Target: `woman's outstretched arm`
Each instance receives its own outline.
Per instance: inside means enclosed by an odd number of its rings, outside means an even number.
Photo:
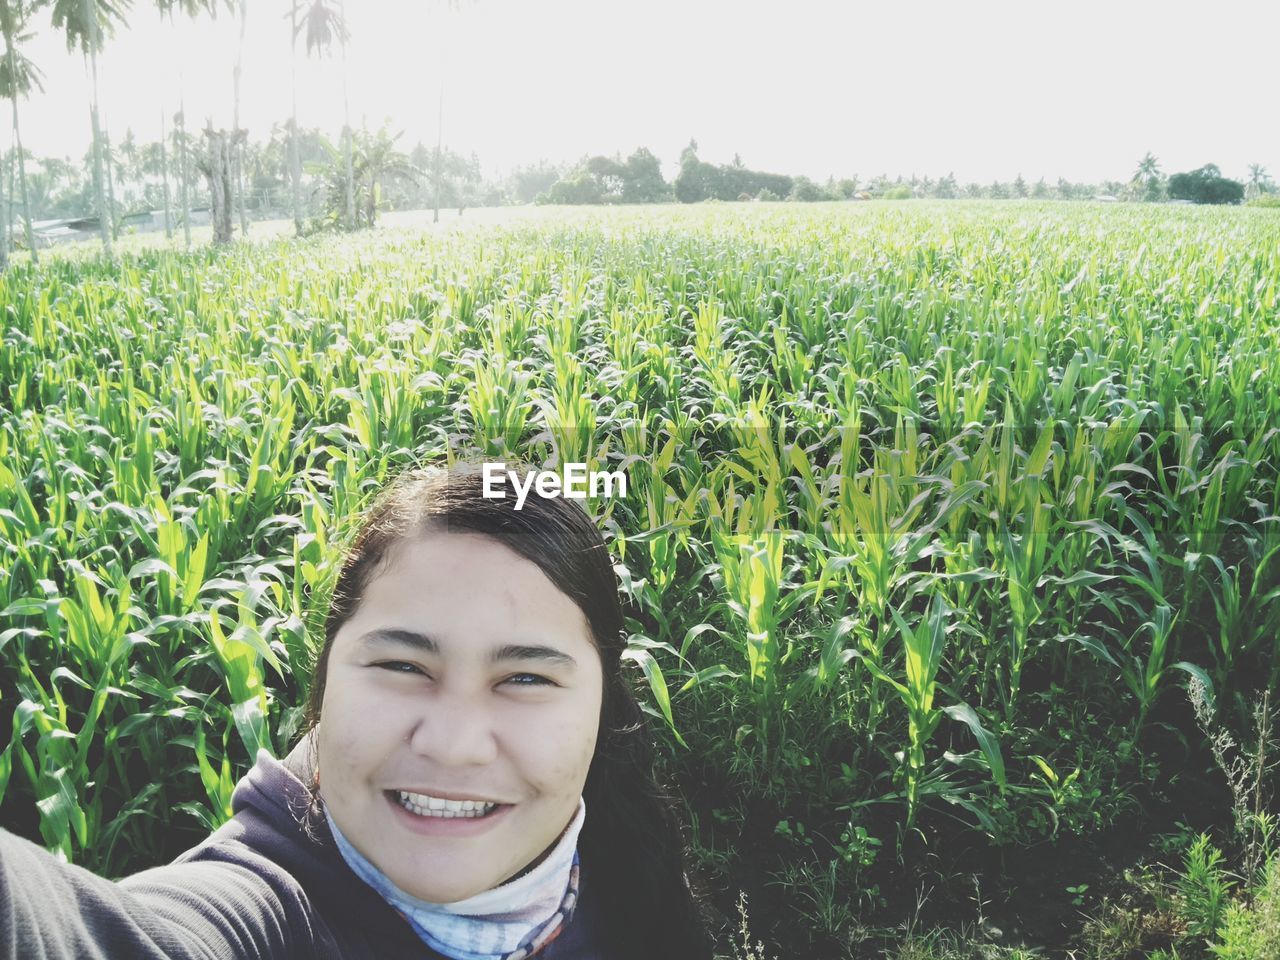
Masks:
[[[259,856],[246,848],[237,862],[206,859],[154,868],[114,883],[82,868],[63,863],[39,847],[0,828],[0,960],[273,960],[314,955],[309,911],[300,887],[268,860],[260,873],[244,862]]]

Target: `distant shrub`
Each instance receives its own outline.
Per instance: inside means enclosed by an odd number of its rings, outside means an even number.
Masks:
[[[1242,201],[1244,194],[1244,184],[1222,177],[1219,168],[1213,164],[1208,164],[1193,171],[1175,174],[1169,177],[1167,186],[1168,196],[1172,199],[1184,199],[1200,204],[1237,204]]]
[[[912,191],[910,187],[904,185],[891,188],[885,191],[882,195],[882,199],[895,200],[903,200],[912,198]]]
[[[548,192],[549,202],[556,204],[581,205],[600,203],[604,200],[599,182],[593,177],[583,172],[578,175],[562,179],[556,182]]]
[[[792,201],[807,202],[815,202],[829,199],[823,188],[808,178],[803,176],[795,178],[789,197]]]
[[[1272,208],[1280,208],[1280,194],[1268,194],[1255,197],[1247,201],[1246,205],[1251,207]]]

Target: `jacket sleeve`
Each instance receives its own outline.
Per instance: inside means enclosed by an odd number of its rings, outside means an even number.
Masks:
[[[115,883],[76,866],[64,863],[39,847],[0,828],[0,960],[276,960],[313,955],[309,906],[299,885],[279,867],[247,850],[233,858],[193,860],[147,870]]]

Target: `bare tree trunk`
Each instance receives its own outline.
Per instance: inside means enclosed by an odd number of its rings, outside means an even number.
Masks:
[[[166,142],[165,115],[162,107],[161,116],[161,127],[160,150],[161,167],[163,190],[164,212],[165,232],[167,240],[173,240],[173,228]]]
[[[38,255],[34,235],[33,221],[25,172],[25,165],[20,132],[17,83],[16,79],[17,75],[14,51],[15,42],[11,38],[7,43],[9,75],[14,88],[11,92],[13,145],[16,152],[19,176],[22,191],[26,241],[33,264],[38,264]]]
[[[433,223],[438,223],[439,219],[441,184],[442,143],[444,88],[444,82],[442,77],[439,94],[438,105],[438,133],[434,165]]]
[[[12,123],[14,146],[17,155],[18,175],[22,193],[22,200],[25,225],[25,235],[32,263],[38,265],[39,260],[34,231],[28,186],[25,174],[25,164],[19,125],[19,117],[16,92],[12,102]],[[12,48],[11,51],[10,67],[12,77]]]
[[[6,270],[8,266],[9,252],[9,216],[2,214],[5,210],[3,186],[3,166],[4,154],[0,152],[0,214],[3,218],[3,223],[0,223],[0,270]]]
[[[96,204],[104,250],[108,256],[112,255],[112,218],[107,206],[105,187],[105,177],[102,164],[102,150],[96,104],[91,109],[91,122],[93,129],[93,175]]]
[[[99,221],[99,227],[105,254],[112,256],[112,239],[111,220],[106,201],[104,181],[102,148],[96,101],[91,106],[91,122],[93,137],[92,151],[93,155],[93,175],[95,199]]]
[[[11,147],[6,156],[3,175],[8,185],[8,195],[5,218],[6,228],[11,248],[14,244],[13,233],[13,223],[15,212],[15,205],[17,193],[16,178],[16,151]]]
[[[233,70],[234,94],[233,137],[237,138],[234,158],[236,195],[242,236],[248,236],[249,228],[245,200],[243,178],[243,164],[244,142],[240,137],[240,121],[239,117],[241,77],[246,24],[247,20],[247,0],[240,0],[240,29],[236,63]]]
[[[352,134],[349,126],[344,126],[345,180],[345,222],[347,230],[355,230],[354,197],[354,178],[352,148]]]
[[[112,256],[112,232],[110,226],[104,193],[104,181],[102,167],[102,147],[98,108],[98,81],[96,52],[98,44],[98,20],[90,0],[82,0],[82,11],[89,28],[89,51],[88,58],[91,69],[91,120],[93,139],[94,173],[95,197],[104,251],[108,256]]]
[[[355,230],[354,178],[352,148],[352,133],[350,125],[345,43],[342,43],[342,73],[344,108],[344,126],[343,130],[345,175],[345,230]]]
[[[113,240],[119,240],[119,222],[116,215],[116,205],[114,189],[113,159],[109,131],[104,131],[103,136],[106,159],[106,178],[107,200],[110,213],[111,232]]]
[[[292,117],[290,135],[290,172],[292,184],[293,212],[296,236],[301,237],[304,233],[299,136],[297,112],[296,39],[291,42],[291,71]],[[296,37],[297,27],[297,6],[295,1],[291,6],[291,36]]]
[[[304,222],[299,135],[295,116],[291,122],[289,152],[291,185],[293,214],[295,226],[295,235],[300,238],[304,232]]]
[[[190,249],[191,243],[191,212],[189,190],[189,162],[187,136],[185,132],[185,116],[183,100],[180,92],[180,109],[177,115],[177,147],[179,171],[180,200],[181,204],[185,246]]]
[[[238,217],[242,236],[248,236],[248,224],[243,177],[243,158],[244,142],[237,140],[231,156],[232,172],[232,180],[235,196],[235,206],[238,211]]]
[[[213,243],[218,244],[231,243],[233,230],[232,206],[233,192],[233,165],[234,138],[228,136],[225,132],[208,127],[204,132],[207,143],[207,151],[203,168],[209,183],[211,200],[211,213],[213,229]]]

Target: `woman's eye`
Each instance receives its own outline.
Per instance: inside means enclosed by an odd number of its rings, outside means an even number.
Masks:
[[[538,675],[523,673],[508,678],[508,682],[518,686],[554,686],[553,681]]]
[[[401,661],[389,661],[375,664],[380,668],[393,672],[402,673],[421,673],[420,669],[416,665]]]

